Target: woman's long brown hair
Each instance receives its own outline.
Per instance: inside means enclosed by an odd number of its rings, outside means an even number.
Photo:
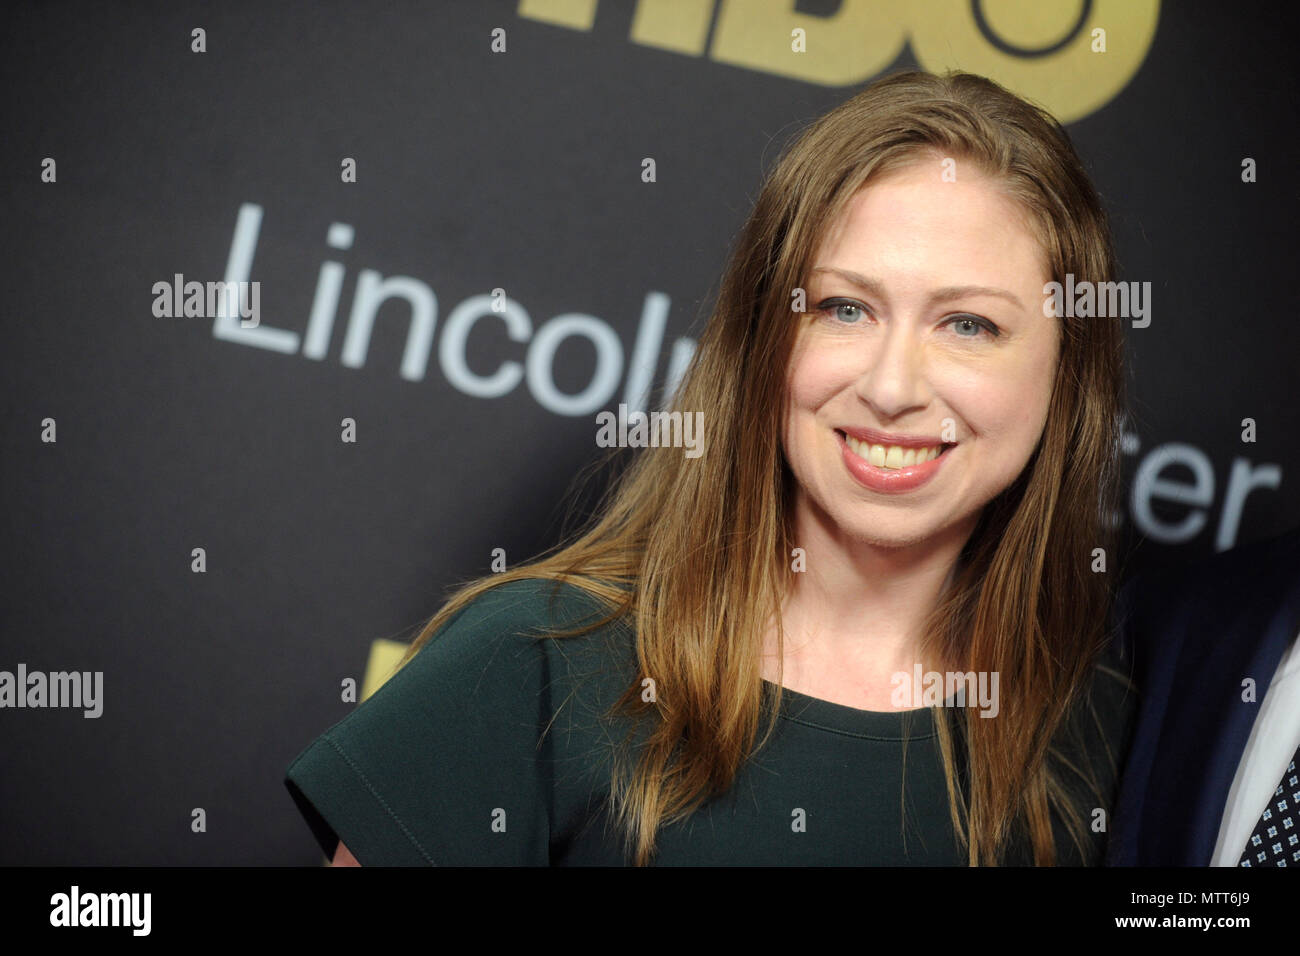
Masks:
[[[450,618],[487,589],[524,577],[562,580],[582,588],[633,629],[640,674],[612,710],[650,723],[635,760],[627,748],[615,757],[611,787],[612,816],[636,865],[652,862],[658,828],[685,817],[728,786],[755,746],[767,695],[760,669],[763,630],[778,614],[789,572],[791,477],[781,446],[787,367],[798,325],[791,296],[804,283],[819,241],[858,190],[889,170],[944,157],[977,167],[1017,202],[1040,240],[1054,281],[1111,281],[1116,268],[1104,209],[1066,133],[1049,114],[988,80],[971,74],[906,72],[880,79],[808,126],[780,156],[733,248],[713,311],[671,408],[705,415],[704,454],[690,459],[679,449],[646,449],[633,459],[582,531],[527,564],[463,585],[424,627],[401,662],[409,660]],[[1070,798],[1063,775],[1084,772],[1057,759],[1070,708],[1080,700],[1106,636],[1113,575],[1092,571],[1097,548],[1112,557],[1124,371],[1120,319],[1062,317],[1060,358],[1043,435],[1019,478],[987,505],[961,554],[953,581],[928,618],[923,658],[962,664],[961,670],[999,673],[1001,713],[983,720],[975,708],[935,708],[954,829],[971,865],[997,864],[1016,833],[1028,837],[1037,865],[1057,862],[1050,812],[1058,810],[1087,859],[1084,818],[1103,804],[1101,794]],[[642,678],[655,680],[655,702],[642,701]]]

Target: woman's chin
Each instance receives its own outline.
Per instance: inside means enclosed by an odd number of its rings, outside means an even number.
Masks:
[[[934,528],[928,524],[924,524],[914,521],[865,524],[859,520],[847,525],[840,525],[846,537],[856,543],[884,549],[901,549],[923,544],[934,536]]]

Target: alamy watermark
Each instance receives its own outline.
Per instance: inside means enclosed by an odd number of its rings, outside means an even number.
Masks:
[[[1108,282],[1094,283],[1086,280],[1076,283],[1073,274],[1067,274],[1065,285],[1052,281],[1043,286],[1043,295],[1049,297],[1044,300],[1043,313],[1045,317],[1110,317],[1133,318],[1133,328],[1144,328],[1150,325],[1151,282]]]
[[[0,671],[0,708],[82,708],[84,718],[99,718],[103,710],[102,689],[104,672],[56,672],[28,671],[25,663],[18,663],[16,672]]]
[[[891,675],[891,705],[901,709],[941,706],[965,707],[976,706],[980,708],[982,718],[996,717],[999,711],[999,672],[950,672],[924,671],[918,662],[911,673],[902,670]]]
[[[241,328],[256,328],[260,322],[260,281],[185,281],[183,274],[176,273],[171,283],[164,281],[155,282],[151,288],[154,295],[153,315],[157,317],[197,317],[202,318],[239,317]]]
[[[596,441],[598,447],[683,447],[687,458],[696,458],[703,454],[703,412],[645,412],[636,410],[629,412],[627,405],[620,403],[617,412],[603,411],[596,415],[597,430]]]
[[[148,936],[151,931],[151,892],[113,893],[82,893],[78,885],[72,885],[68,893],[57,893],[51,896],[50,925],[56,927],[130,927],[134,936]]]

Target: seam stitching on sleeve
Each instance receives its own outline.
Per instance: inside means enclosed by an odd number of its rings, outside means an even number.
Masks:
[[[332,738],[326,733],[323,737],[360,779],[367,790],[379,803],[423,857],[431,865],[437,865],[431,856],[410,831],[400,818],[371,784],[365,774],[351,759]]]

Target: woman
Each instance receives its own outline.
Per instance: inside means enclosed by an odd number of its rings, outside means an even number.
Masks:
[[[1112,280],[1116,265],[1103,207],[1064,131],[1047,115],[982,77],[909,72],[879,80],[810,126],[770,173],[727,268],[715,309],[673,408],[705,412],[705,454],[655,447],[641,451],[585,533],[543,558],[463,587],[421,632],[390,682],[306,750],[287,771],[290,792],[335,863],[732,864],[1044,864],[1100,862],[1114,782],[1133,713],[1126,682],[1105,662],[1113,579],[1105,566],[1116,499],[1123,339],[1117,320],[1055,315],[1046,284]]]

